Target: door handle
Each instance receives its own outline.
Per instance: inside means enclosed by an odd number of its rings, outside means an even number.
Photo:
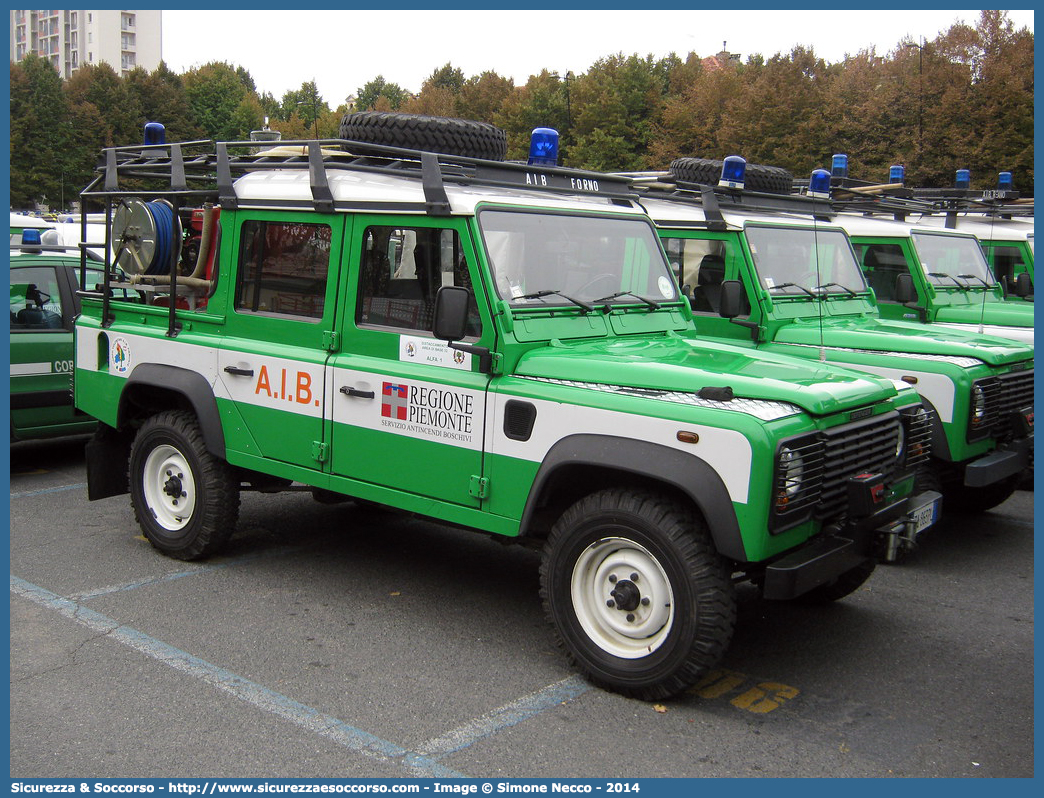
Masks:
[[[231,375],[252,377],[254,374],[254,369],[245,369],[232,366],[226,366],[223,370]]]
[[[359,390],[348,386],[342,386],[339,390],[341,393],[347,396],[353,396],[368,399],[373,399],[376,394],[372,391]]]

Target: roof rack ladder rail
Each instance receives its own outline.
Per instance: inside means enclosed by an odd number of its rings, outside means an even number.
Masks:
[[[177,265],[182,243],[177,237],[179,222],[180,203],[178,195],[174,195],[171,199],[172,203],[170,262],[169,263],[170,287],[167,337],[172,338],[176,336],[180,329],[176,319],[177,301]]]
[[[223,210],[233,210],[237,208],[238,202],[233,187],[229,159],[226,142],[216,142],[216,149],[217,160],[216,169],[216,179],[218,194],[218,203]]]
[[[105,242],[106,240],[103,281],[102,312],[102,328],[108,328],[115,319],[110,313],[110,289],[111,277],[110,273],[116,266],[111,252],[113,205],[112,196],[106,196],[105,201],[106,206],[105,217]],[[82,252],[82,268],[85,273],[86,263],[86,248]],[[84,219],[86,218],[85,205],[81,204]]]
[[[422,184],[425,200],[426,213],[433,216],[451,216],[451,207],[445,189],[440,166],[435,154],[424,151],[421,155],[422,177]]]
[[[309,180],[314,209],[318,212],[332,212],[334,204],[323,159],[320,141],[316,140],[308,142],[308,158]]]

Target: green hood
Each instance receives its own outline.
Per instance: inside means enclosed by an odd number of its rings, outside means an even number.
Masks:
[[[780,328],[774,339],[775,343],[817,346],[822,343],[829,347],[859,350],[967,357],[973,357],[995,366],[1030,360],[1033,356],[1033,348],[1007,339],[916,323],[862,316],[858,318],[824,318],[822,328],[818,319],[805,319],[797,320]]]
[[[669,336],[650,338],[603,339],[554,343],[531,351],[523,356],[515,370],[517,375],[660,390],[695,392],[705,387],[731,387],[736,397],[793,403],[816,417],[853,409],[896,396],[896,390],[889,380],[831,365],[690,337]]]
[[[979,324],[981,319],[983,324],[989,325],[1019,327],[1034,327],[1033,303],[1022,303],[998,301],[988,301],[984,308],[979,304],[959,306],[952,305],[940,307],[934,317],[934,321],[965,324]]]

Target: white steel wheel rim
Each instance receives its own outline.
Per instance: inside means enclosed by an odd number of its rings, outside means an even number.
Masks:
[[[146,504],[158,525],[170,531],[178,531],[185,527],[191,520],[196,501],[195,484],[193,474],[185,457],[178,449],[169,445],[160,445],[150,452],[143,467],[143,485]]]
[[[599,539],[588,546],[577,559],[573,569],[570,585],[571,597],[577,620],[590,639],[606,653],[625,659],[637,659],[655,652],[668,637],[674,622],[674,598],[668,577],[656,558],[645,548],[627,538],[611,537]]]

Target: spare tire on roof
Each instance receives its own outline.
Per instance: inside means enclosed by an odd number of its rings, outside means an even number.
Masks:
[[[793,185],[793,176],[783,168],[759,164],[747,163],[746,167],[745,188],[768,193],[791,194]],[[677,180],[708,185],[717,185],[723,165],[723,160],[688,157],[683,157],[673,161],[670,166],[670,172]]]
[[[507,142],[505,131],[489,123],[455,118],[372,111],[345,114],[340,124],[340,137],[344,139],[404,148],[430,151],[445,154],[502,161],[506,158]]]

